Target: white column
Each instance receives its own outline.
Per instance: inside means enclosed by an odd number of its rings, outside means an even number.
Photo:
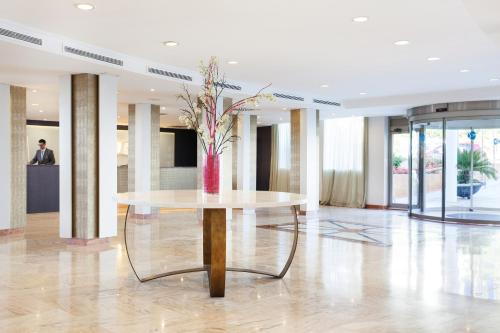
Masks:
[[[220,156],[220,192],[228,191],[232,191],[232,144],[228,143],[225,150]],[[223,109],[231,105],[232,100],[228,98],[220,98],[218,103],[217,108],[221,113]],[[227,209],[226,214],[226,219],[231,221],[232,217],[232,209]]]
[[[237,134],[239,138],[237,142],[237,161],[235,161],[237,166],[237,190],[250,191],[256,189],[256,116],[252,115],[244,114],[238,116],[237,121],[238,121]],[[255,209],[250,209],[248,210],[244,210],[244,213],[254,213]]]
[[[72,238],[72,143],[72,97],[71,76],[70,74],[59,77],[59,176],[60,180],[59,185],[59,196],[60,200],[59,215],[59,233],[61,238]]]
[[[368,167],[366,171],[368,179],[367,184],[367,205],[371,205],[380,208],[386,207],[388,204],[388,162],[389,156],[388,147],[389,125],[389,121],[388,117],[369,117],[368,122]]]
[[[151,104],[136,104],[135,111],[135,161],[134,175],[135,179],[135,192],[144,192],[151,191],[151,145],[152,147],[151,138]],[[141,207],[137,206],[135,212],[138,214],[150,214],[151,212],[150,207]]]
[[[99,78],[99,176],[99,238],[112,237],[117,235],[117,205],[114,198],[117,191],[117,149],[116,151],[117,140],[117,77],[109,75],[100,75]]]
[[[458,130],[447,130],[446,133],[446,193],[445,197],[446,203],[457,203],[457,163],[458,141]]]
[[[0,153],[2,157],[2,161],[0,164],[0,173],[4,179],[0,188],[0,230],[5,229],[10,229],[11,223],[11,175],[11,122],[10,99],[10,85],[0,84],[0,142],[3,142],[0,146]]]
[[[250,176],[251,142],[250,115],[239,115],[237,120],[238,122],[238,145],[237,154],[238,152],[237,161],[237,190],[250,190]]]
[[[319,161],[317,139],[317,110],[309,109],[301,109],[300,112],[300,193],[307,196],[308,201],[306,205],[301,205],[301,211],[304,211],[306,214],[316,212],[319,208],[319,180],[318,165]]]

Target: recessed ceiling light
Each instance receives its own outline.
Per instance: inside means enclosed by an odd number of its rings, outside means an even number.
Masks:
[[[238,61],[232,60],[228,61],[228,64],[233,65],[239,64],[238,63]]]
[[[41,113],[45,112],[43,110],[39,110],[40,114]]]
[[[119,119],[122,117],[120,116],[116,117]]]
[[[324,88],[328,88],[328,85],[327,84],[323,84],[319,87]]]
[[[282,110],[286,111],[288,109],[285,107],[283,107]]]
[[[400,46],[405,46],[410,44],[410,42],[406,40],[401,40],[394,42],[395,45]]]
[[[154,88],[150,88],[150,92],[155,92],[155,89]]]
[[[364,16],[358,16],[360,17],[355,17],[351,20],[353,20],[353,22],[359,23],[363,23],[368,21],[368,17]]]
[[[179,43],[175,41],[166,41],[162,43],[164,44],[162,45],[170,47],[174,47],[179,45]]]
[[[167,107],[163,106],[162,105],[161,110],[165,110],[166,108]]]
[[[362,95],[366,95],[369,93],[365,92],[361,92],[358,94]]]
[[[490,82],[495,82],[500,81],[500,79],[498,78],[492,78],[491,77]]]
[[[438,61],[441,59],[438,57],[430,57],[426,59],[429,61]]]
[[[96,7],[94,5],[87,3],[77,3],[79,4],[75,4],[75,7],[81,10],[88,11],[92,10]]]
[[[463,73],[467,73],[471,71],[468,69],[461,69],[460,72]]]
[[[32,106],[39,106],[39,104],[37,103],[32,103]]]
[[[279,118],[280,121],[282,121],[282,118]]]
[[[33,93],[37,93],[37,90],[35,89],[32,90]]]

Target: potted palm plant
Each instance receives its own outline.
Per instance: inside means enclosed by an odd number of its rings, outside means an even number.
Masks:
[[[473,176],[473,172],[471,172],[471,157],[472,159],[473,171],[475,171],[489,179],[497,179],[497,171],[487,157],[485,153],[477,150],[471,152],[466,150],[459,150],[457,156],[457,167],[458,171],[457,180],[458,183],[457,188],[457,196],[460,197],[470,199],[471,195],[471,188],[470,183]],[[472,190],[472,194],[477,193],[484,184],[484,183],[473,178]]]

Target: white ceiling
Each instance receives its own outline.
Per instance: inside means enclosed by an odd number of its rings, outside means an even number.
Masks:
[[[347,109],[338,111],[337,115],[360,114],[369,115],[396,114],[417,103],[422,104],[460,100],[463,92],[470,91],[466,99],[500,98],[500,82],[490,82],[491,77],[500,77],[500,26],[496,13],[500,12],[499,0],[377,0],[329,0],[293,1],[289,0],[219,1],[85,0],[95,5],[95,10],[88,12],[77,10],[72,0],[16,1],[0,0],[0,18],[115,51],[190,70],[196,70],[199,61],[213,55],[221,59],[223,69],[231,79],[258,84],[270,83],[291,92],[305,93],[343,102]],[[57,75],[68,72],[111,72],[120,76],[120,103],[148,101],[164,105],[171,116],[164,116],[164,123],[174,123],[178,106],[174,96],[179,90],[179,84],[116,70],[0,42],[0,81],[37,87],[48,96],[29,94],[30,106],[38,98],[47,104],[47,115],[53,109],[57,115]],[[274,121],[287,115],[281,109],[290,105],[277,103],[260,107],[266,111],[262,116],[263,121]],[[369,16],[367,23],[352,23],[354,16]],[[165,40],[175,40],[181,45],[173,48],[161,45]],[[398,40],[410,40],[410,46],[397,47],[392,43]],[[227,60],[238,60],[238,65],[226,65]],[[429,62],[427,57],[440,57],[441,61]],[[34,106],[30,114],[41,117]],[[470,73],[459,73],[465,67]],[[329,88],[319,88],[323,84],[328,84]],[[155,93],[148,92],[151,87],[156,89]],[[322,116],[332,116],[329,111]],[[368,92],[364,97],[359,92]]]

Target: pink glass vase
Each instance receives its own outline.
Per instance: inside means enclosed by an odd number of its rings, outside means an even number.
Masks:
[[[203,175],[204,193],[210,193],[214,194],[219,193],[219,156],[218,154],[212,155],[214,154],[208,154],[204,156]]]

